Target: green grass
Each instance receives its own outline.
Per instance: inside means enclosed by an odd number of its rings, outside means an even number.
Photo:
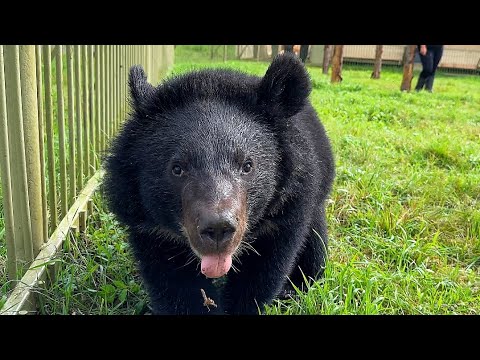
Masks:
[[[43,303],[42,314],[98,314],[107,315],[114,314],[129,315],[144,314],[147,310],[147,297],[137,273],[130,248],[126,240],[126,232],[104,206],[100,192],[94,195],[94,214],[89,220],[89,224],[85,234],[69,237],[64,244],[63,253],[55,259],[59,270],[55,281],[47,290],[39,289]]]
[[[267,314],[480,314],[480,76],[437,74],[433,93],[403,93],[399,91],[402,76],[399,68],[385,68],[379,80],[370,80],[371,66],[345,66],[342,84],[332,85],[319,68],[309,67],[313,85],[311,99],[331,139],[337,166],[336,180],[327,208],[330,239],[329,258],[324,278],[290,300],[275,303],[267,309]],[[90,223],[85,239],[71,239],[66,246],[68,251],[58,257],[59,275],[50,290],[44,292],[45,314],[139,314],[148,312],[148,301],[137,273],[124,230],[104,206],[98,194],[94,199],[98,211]],[[268,63],[248,61],[209,62],[208,47],[177,46],[174,74],[205,66],[223,66],[263,76]]]

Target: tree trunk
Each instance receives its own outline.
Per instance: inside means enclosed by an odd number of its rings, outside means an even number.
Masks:
[[[328,74],[328,69],[330,65],[330,59],[331,45],[324,45],[323,68],[323,74]]]
[[[265,45],[259,45],[258,48],[258,52],[257,59],[264,61],[269,59],[267,51],[267,46]]]
[[[407,45],[406,48],[404,59],[404,66],[403,77],[401,87],[401,91],[410,91],[411,87],[411,83],[413,76],[414,57],[415,53],[415,45]]]
[[[343,49],[344,45],[335,45],[334,48],[334,52],[332,60],[332,68],[331,83],[335,83],[343,81],[342,80],[341,74],[343,61]]]
[[[253,45],[253,58],[256,60],[258,60],[259,49],[259,45]]]
[[[375,79],[379,79],[381,70],[382,62],[383,45],[376,45],[375,57],[374,68],[371,78]]]

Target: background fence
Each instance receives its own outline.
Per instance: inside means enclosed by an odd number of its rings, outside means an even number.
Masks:
[[[128,110],[127,80],[129,67],[134,64],[142,64],[152,84],[157,83],[173,63],[173,46],[80,45],[24,46],[5,45],[0,47],[0,144],[1,192],[3,198],[4,228],[0,232],[5,237],[7,252],[6,276],[12,286],[17,285],[2,309],[7,313],[17,313],[34,306],[35,300],[29,290],[37,283],[45,278],[48,262],[71,230],[82,230],[91,204],[90,198],[101,177],[100,163],[101,155],[108,147],[110,139],[115,135]]]
[[[444,52],[439,66],[439,70],[457,73],[480,73],[480,45],[445,45]],[[375,51],[376,45],[344,45],[343,58],[343,64],[373,64],[375,57]],[[236,56],[241,59],[248,59],[267,60],[274,54],[282,50],[282,45],[238,45],[235,52]],[[383,45],[382,61],[384,65],[401,67],[403,64],[403,59],[405,51],[405,45]],[[308,64],[316,66],[323,66],[324,52],[325,45],[309,45],[309,51]],[[421,63],[418,54],[416,54],[415,61],[416,68],[421,68]]]

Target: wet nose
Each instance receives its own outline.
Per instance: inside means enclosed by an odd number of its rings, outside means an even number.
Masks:
[[[224,215],[211,214],[202,217],[199,222],[199,231],[201,236],[204,241],[213,241],[219,243],[226,241],[231,240],[236,229],[236,224],[229,217]]]

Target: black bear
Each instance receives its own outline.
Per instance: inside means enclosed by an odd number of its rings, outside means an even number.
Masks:
[[[206,69],[175,76],[154,87],[149,84],[141,66],[132,66],[129,76],[132,112],[111,147],[105,163],[106,173],[103,186],[110,209],[128,229],[130,241],[149,295],[153,314],[257,314],[263,310],[263,306],[290,289],[291,283],[301,287],[305,278],[315,278],[321,275],[324,267],[327,247],[327,230],[325,214],[325,202],[334,180],[334,161],[328,137],[308,98],[311,88],[310,78],[303,64],[291,53],[274,58],[263,78],[228,69]]]

